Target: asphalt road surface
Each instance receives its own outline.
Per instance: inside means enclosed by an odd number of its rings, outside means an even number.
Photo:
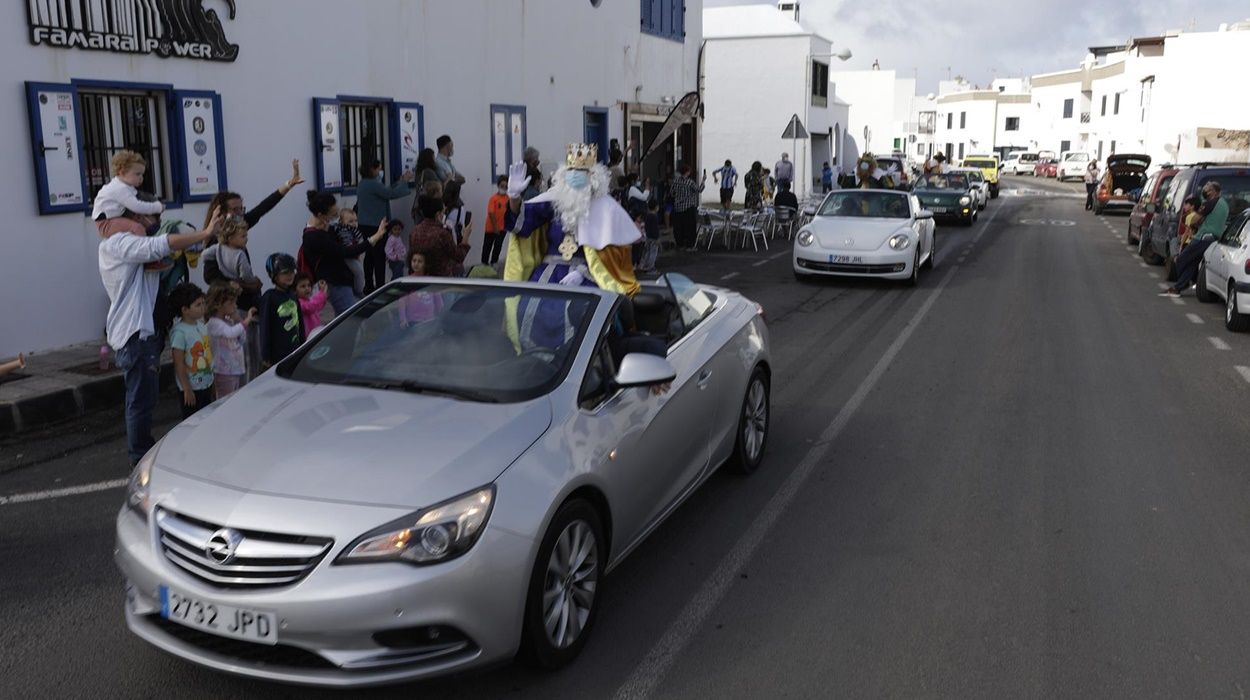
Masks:
[[[680,254],[660,262],[697,280],[733,287],[764,304],[774,343],[773,425],[764,467],[750,478],[717,475],[610,577],[594,636],[575,665],[550,675],[513,665],[467,676],[353,693],[352,697],[542,698],[743,697],[1240,697],[1250,686],[1250,428],[1244,407],[1250,392],[1250,337],[1225,332],[1220,307],[1160,298],[1161,268],[1145,268],[1123,242],[1126,219],[1085,213],[1076,187],[1011,177],[975,227],[939,226],[937,266],[914,289],[877,282],[796,283],[784,240],[767,251]],[[113,523],[127,472],[119,411],[0,445],[0,672],[6,697],[326,697],[339,694],[239,679],[195,667],[143,644],[124,627],[122,582],[112,563]],[[162,430],[172,422],[177,408],[165,398]],[[87,485],[101,490],[66,495],[56,490]]]

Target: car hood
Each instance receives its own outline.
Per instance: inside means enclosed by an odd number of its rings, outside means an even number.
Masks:
[[[809,226],[821,248],[833,250],[850,250],[867,251],[880,249],[892,235],[901,232],[911,232],[910,219],[855,218],[854,217],[827,219]]]
[[[170,431],[157,454],[157,467],[244,491],[300,498],[415,508],[426,506],[492,482],[548,429],[552,421],[550,401],[545,397],[524,403],[488,404],[385,390],[294,382],[268,374],[224,401],[217,403]]]

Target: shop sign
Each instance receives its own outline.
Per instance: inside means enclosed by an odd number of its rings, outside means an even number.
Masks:
[[[90,0],[66,2],[62,0],[27,0],[29,37],[32,44],[74,49],[98,50],[116,53],[154,54],[163,58],[175,57],[230,62],[236,60],[240,47],[227,41],[221,21],[216,10],[204,8],[205,3],[214,0]],[[228,8],[228,18],[234,20],[236,12],[235,0],[220,0]]]

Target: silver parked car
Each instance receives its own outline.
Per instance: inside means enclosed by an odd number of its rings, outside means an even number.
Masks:
[[[769,428],[770,355],[762,309],[738,294],[670,274],[646,285],[632,300],[599,289],[477,280],[404,279],[390,284],[353,308],[258,380],[174,428],[135,468],[117,523],[117,562],[127,581],[126,620],[131,631],[163,650],[214,669],[257,678],[323,686],[364,686],[426,677],[523,657],[543,667],[560,667],[578,655],[595,621],[603,578],[723,463],[750,473],[763,459]]]

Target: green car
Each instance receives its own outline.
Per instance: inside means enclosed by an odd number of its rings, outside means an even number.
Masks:
[[[935,219],[960,221],[965,225],[970,225],[978,219],[978,208],[976,202],[976,196],[966,175],[959,173],[931,173],[921,177],[915,186],[913,193],[919,200],[923,208],[932,211]]]

